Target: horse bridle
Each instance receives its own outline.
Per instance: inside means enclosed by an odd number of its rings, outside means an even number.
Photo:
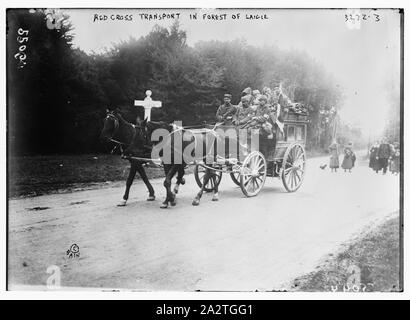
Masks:
[[[110,119],[110,118],[114,120],[114,131],[112,135],[112,137],[113,137],[118,129],[119,125],[119,121],[117,117],[113,114],[112,113],[108,113],[105,119]]]
[[[119,147],[121,152],[121,154],[123,154],[123,150],[122,146],[128,144],[123,142],[113,139],[119,127],[119,121],[117,117],[112,113],[107,114],[107,115],[105,119],[112,119],[114,122],[114,130],[111,137],[107,139],[116,144],[114,148],[111,151],[111,153],[114,153],[117,148]],[[151,145],[148,136],[146,128],[145,127],[145,131],[142,126],[131,124],[135,130],[134,135],[131,140],[133,140],[136,134],[137,134],[137,130],[140,130],[144,139],[144,146],[146,147],[150,147]]]
[[[123,154],[122,144],[123,145],[125,145],[126,144],[122,142],[114,139],[113,138],[115,135],[119,127],[119,121],[117,117],[112,113],[108,113],[105,119],[112,119],[114,122],[114,130],[112,134],[108,139],[116,144],[112,150],[111,149],[111,153],[112,155],[119,146],[121,154]]]

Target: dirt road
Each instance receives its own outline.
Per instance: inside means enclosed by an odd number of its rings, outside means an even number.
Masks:
[[[329,169],[321,170],[318,166],[327,162],[327,157],[308,160],[308,170],[302,187],[295,193],[287,193],[278,179],[268,178],[264,188],[256,198],[246,198],[226,174],[222,179],[219,202],[212,202],[210,194],[204,194],[200,207],[190,205],[198,189],[192,175],[187,176],[187,184],[180,188],[177,206],[165,210],[158,208],[165,194],[161,179],[152,180],[158,200],[146,203],[147,190],[140,180],[132,187],[127,207],[115,206],[122,196],[124,187],[117,184],[108,188],[42,196],[9,201],[9,289],[27,288],[46,289],[49,266],[56,265],[61,271],[61,286],[67,287],[111,288],[144,290],[181,290],[185,291],[202,290],[270,290],[289,289],[288,283],[298,275],[312,271],[322,257],[368,225],[384,219],[399,208],[399,180],[398,176],[376,174],[367,167],[367,162],[359,160],[352,173],[331,173]],[[80,258],[68,258],[67,251],[72,244],[78,244],[80,253]]]

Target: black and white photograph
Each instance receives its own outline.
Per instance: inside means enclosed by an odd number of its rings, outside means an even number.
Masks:
[[[96,291],[167,292],[362,293],[403,292],[404,100],[403,65],[404,9],[395,8],[182,8],[87,8],[83,7],[39,8],[6,8],[6,48],[7,176],[7,291]]]

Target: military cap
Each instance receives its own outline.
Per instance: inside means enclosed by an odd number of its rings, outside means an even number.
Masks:
[[[259,95],[260,93],[260,91],[258,90],[253,90],[252,94],[255,95]]]
[[[250,102],[250,98],[249,95],[245,95],[247,96],[242,96],[241,98],[241,102]]]
[[[248,95],[252,94],[252,89],[249,87],[245,88],[242,92],[242,95]]]
[[[263,95],[259,96],[258,100],[259,99],[260,102],[262,100],[267,101],[267,96],[266,95]]]

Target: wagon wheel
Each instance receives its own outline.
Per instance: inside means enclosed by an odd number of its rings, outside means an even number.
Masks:
[[[219,185],[222,178],[222,172],[213,170],[211,170],[211,177],[215,178],[217,179],[215,179],[210,178],[204,189],[205,192],[211,192],[215,189],[214,179],[217,185]],[[203,182],[203,181],[205,174],[206,168],[200,165],[196,165],[195,168],[194,173],[195,179],[199,187],[202,188]]]
[[[239,186],[241,185],[240,180],[240,172],[231,172],[230,175],[232,180],[235,184]]]
[[[284,186],[288,192],[293,192],[297,190],[301,185],[304,178],[306,167],[306,155],[303,146],[298,143],[295,143],[288,147],[286,151],[284,156],[282,165],[281,178]]]
[[[248,197],[252,197],[257,195],[260,191],[264,185],[267,173],[267,169],[265,157],[258,151],[254,151],[246,157],[242,166],[240,177],[240,185],[243,193]]]

